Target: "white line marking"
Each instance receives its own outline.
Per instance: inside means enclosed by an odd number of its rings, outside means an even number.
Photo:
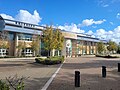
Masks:
[[[52,76],[43,87],[41,90],[46,90],[49,86],[59,71],[63,65],[65,61],[64,61],[56,71]]]

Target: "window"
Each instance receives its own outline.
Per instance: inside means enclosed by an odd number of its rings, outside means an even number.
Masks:
[[[7,54],[7,49],[0,49],[0,56],[6,56]]]
[[[13,33],[9,33],[9,38],[11,41],[14,40],[14,34]]]
[[[18,36],[18,40],[23,40],[28,41],[32,41],[32,35],[26,34],[19,34]]]
[[[33,53],[31,49],[29,48],[27,48],[22,51],[22,55],[28,56],[32,56],[32,52]]]
[[[84,45],[87,45],[87,41],[84,41]]]
[[[86,49],[83,49],[83,55],[86,54],[87,50],[86,52]]]
[[[80,41],[77,41],[77,44],[80,44]]]

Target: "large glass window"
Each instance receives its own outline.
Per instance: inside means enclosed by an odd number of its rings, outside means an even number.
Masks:
[[[87,41],[84,41],[84,45],[87,45]]]
[[[87,52],[85,48],[83,50],[83,55],[87,53],[85,52]]]
[[[0,56],[6,56],[8,53],[7,49],[0,49]]]
[[[14,33],[9,33],[9,40],[13,41],[14,39]]]
[[[81,44],[80,40],[76,42],[78,43],[76,44]]]
[[[32,41],[32,35],[26,34],[19,34],[18,36],[18,40],[23,40],[28,41]]]
[[[55,56],[61,56],[61,50],[55,50]]]
[[[33,53],[31,49],[29,48],[25,48],[27,49],[22,50],[22,55],[28,56],[32,56],[32,52]]]
[[[72,44],[71,40],[66,40],[66,56],[71,57],[72,53]]]

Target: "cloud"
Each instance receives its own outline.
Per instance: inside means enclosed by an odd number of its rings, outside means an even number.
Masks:
[[[105,19],[97,21],[96,21],[92,19],[86,19],[81,22],[83,23],[79,25],[82,26],[90,26],[94,24],[101,24],[106,21]]]
[[[109,23],[112,25],[114,25],[114,23],[112,22]]]
[[[108,7],[110,5],[107,4],[105,5],[102,6],[104,7]]]
[[[94,34],[92,30],[89,30],[87,33],[87,34],[92,35]]]
[[[15,20],[14,19],[12,16],[8,15],[2,13],[1,15],[0,13],[0,15],[5,19]]]
[[[117,13],[116,18],[119,19],[120,19],[120,13]]]
[[[120,41],[120,26],[117,26],[115,29],[111,30],[108,31],[104,29],[100,29],[96,30],[97,31],[93,33],[94,36],[101,39],[109,40],[116,41],[114,42],[119,43]]]
[[[84,33],[85,31],[80,29],[80,28],[77,27],[77,25],[72,23],[71,25],[66,25],[66,24],[63,26],[58,26],[59,29],[67,31],[80,33]]]
[[[15,19],[21,21],[34,24],[39,24],[37,23],[41,22],[42,18],[40,17],[38,12],[35,10],[34,9],[34,14],[33,15],[26,10],[20,10],[18,14],[16,15]]]
[[[92,28],[97,28],[97,26],[92,26]]]
[[[105,8],[105,7],[112,6],[114,4],[119,4],[120,2],[120,0],[97,0],[98,5]]]
[[[29,12],[26,10],[19,10],[18,14],[14,17],[11,16],[6,14],[0,14],[3,18],[7,19],[20,21],[28,23],[37,24],[39,24],[40,23],[42,19],[37,11],[38,10],[34,10],[33,16],[30,12]]]
[[[74,32],[81,33],[85,33],[91,35],[93,37],[99,38],[103,40],[111,40],[117,42],[115,43],[119,43],[120,41],[120,26],[118,26],[112,30],[108,30],[108,31],[104,29],[99,29],[94,32],[91,30],[90,29],[87,33],[85,30],[82,30],[76,26],[79,26],[77,25],[73,23],[69,25],[64,24],[66,25],[61,26],[61,25],[57,27],[59,28],[66,31]]]

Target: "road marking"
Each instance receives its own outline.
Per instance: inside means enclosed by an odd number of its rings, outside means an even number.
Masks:
[[[65,62],[65,60],[56,71],[52,76],[43,87],[41,90],[47,90],[47,89],[57,74]]]

